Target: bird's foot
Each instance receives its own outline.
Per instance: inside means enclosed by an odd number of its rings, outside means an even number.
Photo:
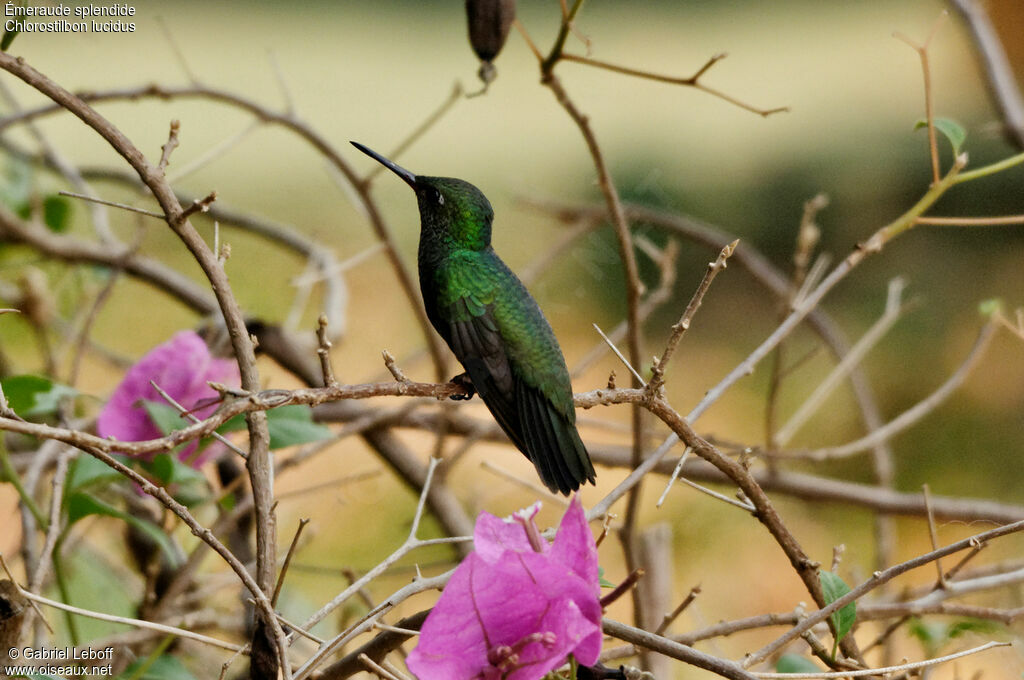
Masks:
[[[455,400],[468,400],[472,398],[476,392],[471,379],[468,373],[462,373],[452,378],[449,382],[452,384],[462,387],[468,393],[464,394],[455,394],[451,395],[450,399]]]

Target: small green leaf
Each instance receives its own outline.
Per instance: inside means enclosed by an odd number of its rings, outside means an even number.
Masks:
[[[982,316],[990,318],[1001,312],[1003,305],[1002,300],[994,297],[993,299],[985,300],[979,303],[979,312]]]
[[[157,427],[164,436],[176,430],[186,426],[190,423],[182,419],[180,411],[176,408],[164,402],[160,401],[142,400],[142,404],[151,420]]]
[[[234,509],[237,502],[237,499],[235,493],[228,493],[220,498],[218,502],[218,507],[225,512],[229,512]]]
[[[205,500],[209,494],[209,490],[206,477],[200,472],[181,460],[173,453],[164,452],[156,455],[152,461],[142,463],[143,467],[166,487],[175,499],[189,507]]]
[[[0,186],[0,200],[20,216],[26,218],[31,211],[29,201],[32,189],[32,171],[29,165],[25,162],[15,158],[10,158],[7,163]]]
[[[908,631],[911,635],[919,640],[929,656],[935,655],[942,646],[949,641],[949,630],[946,624],[940,621],[926,621],[919,618],[912,618],[908,625]]]
[[[87,516],[92,515],[108,516],[121,519],[146,534],[158,544],[172,565],[177,565],[179,561],[178,556],[168,536],[157,526],[153,523],[120,510],[93,496],[83,492],[77,492],[70,495],[67,499],[68,526]]]
[[[957,122],[951,119],[945,118],[933,118],[934,127],[944,135],[949,141],[952,147],[954,155],[959,155],[967,134],[965,129]],[[916,121],[914,129],[927,128],[928,124],[926,118]]]
[[[267,411],[268,426],[270,441],[269,445],[272,450],[326,439],[332,436],[330,429],[325,426],[312,421],[312,411],[310,407],[303,405],[290,405]]]
[[[28,417],[54,413],[57,409],[62,398],[78,396],[78,391],[70,387],[40,376],[24,374],[4,379],[0,382],[9,405],[19,416]]]
[[[201,482],[205,484],[206,478],[203,474],[180,460],[173,454],[165,452],[156,455],[147,467],[154,476],[166,485],[176,483],[180,484],[187,483]]]
[[[850,602],[832,614],[830,618],[836,632],[835,643],[836,647],[851,629],[856,619],[856,602]],[[830,604],[850,592],[849,586],[835,573],[828,571],[821,571],[819,575],[826,604]]]
[[[176,500],[190,507],[205,500],[209,494],[209,484],[204,474],[179,458],[177,452],[162,452],[155,455],[149,460],[139,460],[135,461],[154,481],[165,488],[172,496]]]
[[[90,455],[81,455],[71,462],[65,488],[65,495],[94,486],[119,479],[121,475],[117,471]]]
[[[604,568],[599,566],[599,586],[603,588],[613,588],[617,585],[613,583],[604,578],[605,573]]]
[[[820,672],[820,668],[807,658],[794,654],[784,654],[778,660],[775,668],[776,672],[786,673]]]
[[[268,429],[270,437],[270,448],[275,449],[327,439],[332,436],[330,429],[312,421],[312,409],[304,405],[289,405],[267,411]],[[244,415],[233,416],[216,430],[221,434],[246,430],[247,426]]]
[[[997,632],[1001,630],[1001,626],[994,622],[980,619],[960,619],[952,623],[948,629],[948,635],[950,639],[955,638],[969,632],[979,633],[989,635]]]
[[[66,231],[70,222],[71,208],[71,202],[65,197],[56,194],[45,197],[43,201],[43,221],[50,230],[59,233]]]

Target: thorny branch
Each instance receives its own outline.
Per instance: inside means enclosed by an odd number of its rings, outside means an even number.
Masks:
[[[151,282],[198,309],[211,312],[221,308],[236,341],[236,353],[243,368],[243,390],[237,393],[223,391],[226,400],[213,416],[157,440],[127,443],[100,439],[74,426],[58,427],[26,422],[15,417],[5,407],[0,429],[64,442],[96,456],[135,482],[147,493],[152,495],[173,512],[208,545],[220,553],[251,592],[264,615],[272,614],[273,603],[266,601],[267,588],[261,577],[268,563],[273,571],[274,561],[272,532],[268,551],[266,534],[260,552],[262,563],[256,584],[236,558],[206,529],[169,495],[108,455],[111,451],[125,451],[136,455],[169,450],[186,441],[211,434],[232,415],[248,414],[251,422],[260,422],[254,414],[286,404],[299,404],[341,406],[349,421],[363,423],[351,432],[370,433],[373,438],[390,437],[390,427],[402,424],[437,429],[438,416],[422,414],[415,408],[418,403],[429,403],[463,392],[460,386],[448,384],[415,383],[406,378],[392,357],[387,364],[396,382],[361,385],[346,385],[335,382],[329,355],[331,343],[327,336],[326,319],[321,321],[318,336],[318,368],[314,359],[312,384],[320,380],[326,387],[294,390],[258,390],[246,328],[226,286],[226,279],[219,276],[221,262],[210,262],[210,253],[188,224],[188,216],[216,208],[215,193],[191,202],[177,198],[161,178],[178,140],[178,126],[173,126],[155,169],[122,137],[79,98],[67,94],[17,60],[0,55],[0,66],[18,75],[58,101],[58,105],[14,114],[0,121],[0,129],[16,122],[24,122],[63,108],[72,111],[92,126],[121,152],[156,196],[163,213],[148,213],[163,218],[178,232],[207,272],[215,293],[214,299],[203,289],[185,280],[176,280],[174,272],[127,249],[100,247],[28,228],[15,216],[0,208],[0,230],[4,237],[28,243],[48,255],[73,261],[106,262],[112,267]],[[612,452],[595,452],[595,461],[628,467],[634,472],[594,509],[594,514],[606,515],[611,505],[626,492],[630,494],[627,527],[635,521],[638,483],[648,471],[668,472],[660,460],[671,446],[671,439],[645,461],[641,458],[644,441],[640,410],[646,408],[671,429],[675,439],[680,439],[718,471],[711,471],[706,463],[696,469],[696,474],[715,481],[727,480],[739,488],[752,505],[743,507],[751,510],[775,538],[819,604],[819,609],[808,616],[786,615],[767,615],[754,622],[732,622],[718,626],[711,635],[726,635],[745,626],[795,625],[770,647],[775,650],[829,617],[829,613],[846,603],[858,598],[911,568],[970,547],[976,550],[981,541],[990,540],[1021,529],[1021,509],[1013,506],[979,505],[969,501],[958,503],[957,499],[932,499],[936,515],[1007,520],[1017,517],[1013,523],[932,552],[886,570],[880,571],[848,595],[826,607],[821,605],[816,578],[816,565],[809,560],[764,493],[765,489],[794,493],[806,498],[839,499],[886,512],[923,512],[922,504],[916,495],[898,494],[888,489],[860,486],[775,470],[769,474],[754,470],[724,454],[725,446],[714,444],[694,431],[691,425],[723,392],[749,371],[798,324],[806,318],[821,319],[817,305],[829,290],[870,254],[878,252],[894,237],[916,225],[948,223],[942,218],[922,216],[947,189],[966,179],[984,175],[1021,161],[1013,159],[970,173],[961,173],[967,158],[958,158],[945,178],[939,177],[937,161],[935,183],[918,204],[901,217],[877,232],[819,284],[798,299],[795,307],[776,332],[717,387],[684,419],[658,391],[664,379],[664,369],[696,309],[693,300],[676,327],[663,355],[657,361],[647,389],[605,389],[577,395],[576,404],[583,408],[614,404],[634,404],[634,441],[629,459],[615,457]],[[633,250],[637,243],[629,224],[633,211],[622,204],[588,120],[573,104],[552,71],[559,61],[568,60],[631,75],[698,87],[763,115],[773,112],[756,110],[703,86],[698,80],[721,57],[715,57],[689,79],[667,78],[564,53],[564,43],[581,2],[576,2],[564,14],[560,33],[547,59],[538,54],[545,83],[578,126],[591,152],[606,202],[603,212],[610,215],[620,244],[620,255],[627,273],[627,319],[625,329],[629,346],[629,364],[640,367],[641,324],[645,316],[643,307],[655,298],[657,291],[644,299]],[[1020,610],[996,610],[946,603],[944,599],[984,588],[998,588],[1020,583],[1023,576],[1014,570],[991,578],[983,577],[947,582],[945,587],[915,599],[899,602],[861,602],[861,620],[919,613],[940,613],[977,616],[1010,622],[1022,615]],[[146,91],[131,94],[126,91],[95,96],[91,100],[144,96],[197,96],[238,106],[255,114],[259,119],[283,125],[318,148],[333,163],[332,152],[317,134],[296,119],[290,104],[285,114],[276,114],[243,99],[205,88],[193,78],[193,87],[171,92],[155,86]],[[677,641],[606,620],[606,630],[618,637],[713,671],[724,677],[748,678],[753,677],[734,663],[696,652],[677,636],[673,636]],[[297,672],[296,678],[307,677],[335,649],[377,626],[381,615],[412,594],[443,585],[446,575],[431,579],[421,579],[395,593],[355,624],[331,640],[321,643],[319,649]],[[414,483],[422,491],[410,534],[406,542],[394,554],[336,598],[308,621],[303,628],[313,625],[357,590],[378,575],[411,548],[434,543],[415,537],[427,503],[437,492],[437,484],[430,484],[438,461],[432,458],[429,466],[420,469],[424,477]],[[392,240],[368,196],[370,176],[360,182],[339,157],[335,165],[352,183],[389,253],[393,257]],[[377,418],[369,408],[361,409],[350,401],[375,396],[401,396],[420,399],[409,408]],[[885,427],[870,426],[864,447],[876,445],[907,425],[902,415]],[[931,411],[963,379],[959,372],[945,385],[915,411],[915,417]],[[443,417],[453,425],[453,432],[473,432],[474,440],[501,440],[476,424],[464,427],[457,412]],[[998,324],[994,317],[961,370],[965,373],[977,358]],[[958,219],[957,224],[1017,224],[1020,220],[1019,215],[1002,218],[978,218]],[[268,476],[259,470],[250,472],[258,503],[274,499],[269,487],[259,491],[260,479]],[[719,263],[723,267],[733,247],[728,247],[713,266],[694,299],[698,305]],[[275,630],[279,659],[286,660],[283,634],[277,617],[268,615],[269,625]],[[836,378],[851,374],[859,357],[856,347],[847,364],[837,368]],[[259,428],[251,425],[250,445],[255,456],[261,445]],[[744,660],[744,666],[749,666],[773,653],[767,647]],[[379,661],[361,647],[351,663]],[[49,530],[54,530],[53,516],[59,493],[59,482],[55,482]],[[261,524],[273,527],[273,516],[262,510]],[[784,430],[775,442],[783,446],[790,432]],[[927,80],[926,44],[920,50]],[[383,640],[387,634],[395,635],[397,631],[387,629],[374,640]],[[664,275],[675,263],[668,261],[663,270],[663,285],[668,279]],[[404,476],[415,477],[414,465],[408,465]],[[292,670],[285,662],[281,670],[287,678]],[[443,112],[455,99],[458,89],[439,112]],[[906,664],[899,669],[908,671],[916,665]],[[334,677],[327,673],[336,667],[328,666],[323,677]],[[933,150],[935,133],[930,130]],[[627,556],[632,551],[627,539]],[[449,492],[443,492],[445,497],[452,500]],[[931,128],[930,99],[928,117]],[[926,96],[931,93],[926,83]],[[942,658],[927,663],[942,662]],[[670,282],[662,288],[669,290]]]
[[[231,291],[225,272],[212,252],[188,220],[188,209],[183,209],[164,177],[162,170],[154,168],[137,148],[115,127],[79,98],[73,95],[19,59],[4,53],[0,55],[0,67],[18,77],[50,98],[61,108],[71,112],[99,134],[126,160],[152,192],[163,210],[168,226],[176,233],[199,263],[210,282],[227,326],[235,356],[239,366],[243,389],[257,389],[260,383],[255,364],[255,354],[239,307]],[[274,615],[267,596],[273,587],[276,539],[275,522],[271,506],[273,494],[269,465],[269,438],[264,414],[254,413],[246,416],[250,438],[250,452],[247,462],[256,505],[257,525],[257,576],[258,592],[252,593],[260,605],[263,623],[272,631],[277,644],[277,661],[287,680],[291,679],[283,633]],[[172,138],[177,133],[172,125]]]

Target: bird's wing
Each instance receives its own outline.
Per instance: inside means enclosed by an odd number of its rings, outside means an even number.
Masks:
[[[594,470],[574,425],[555,405],[539,384],[531,384],[528,374],[510,358],[508,340],[503,339],[493,306],[471,293],[456,299],[449,307],[449,343],[455,355],[467,370],[474,386],[499,424],[513,442],[534,464],[543,482],[554,491],[569,493],[586,480],[594,481]]]
[[[471,294],[453,300],[448,310],[449,333],[446,339],[456,357],[467,371],[476,390],[489,408],[501,427],[521,450],[526,450],[521,434],[520,419],[515,401],[516,379],[491,306]]]

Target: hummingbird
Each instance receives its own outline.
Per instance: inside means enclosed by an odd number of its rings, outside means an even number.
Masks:
[[[428,319],[466,371],[452,379],[468,389],[479,394],[498,424],[517,448],[533,463],[543,484],[552,491],[568,495],[585,482],[595,483],[595,470],[577,430],[570,376],[561,350],[548,320],[520,280],[497,255],[491,245],[493,208],[480,189],[462,179],[416,175],[360,143],[351,144],[399,176],[416,194],[421,222],[418,257],[420,287]]]

